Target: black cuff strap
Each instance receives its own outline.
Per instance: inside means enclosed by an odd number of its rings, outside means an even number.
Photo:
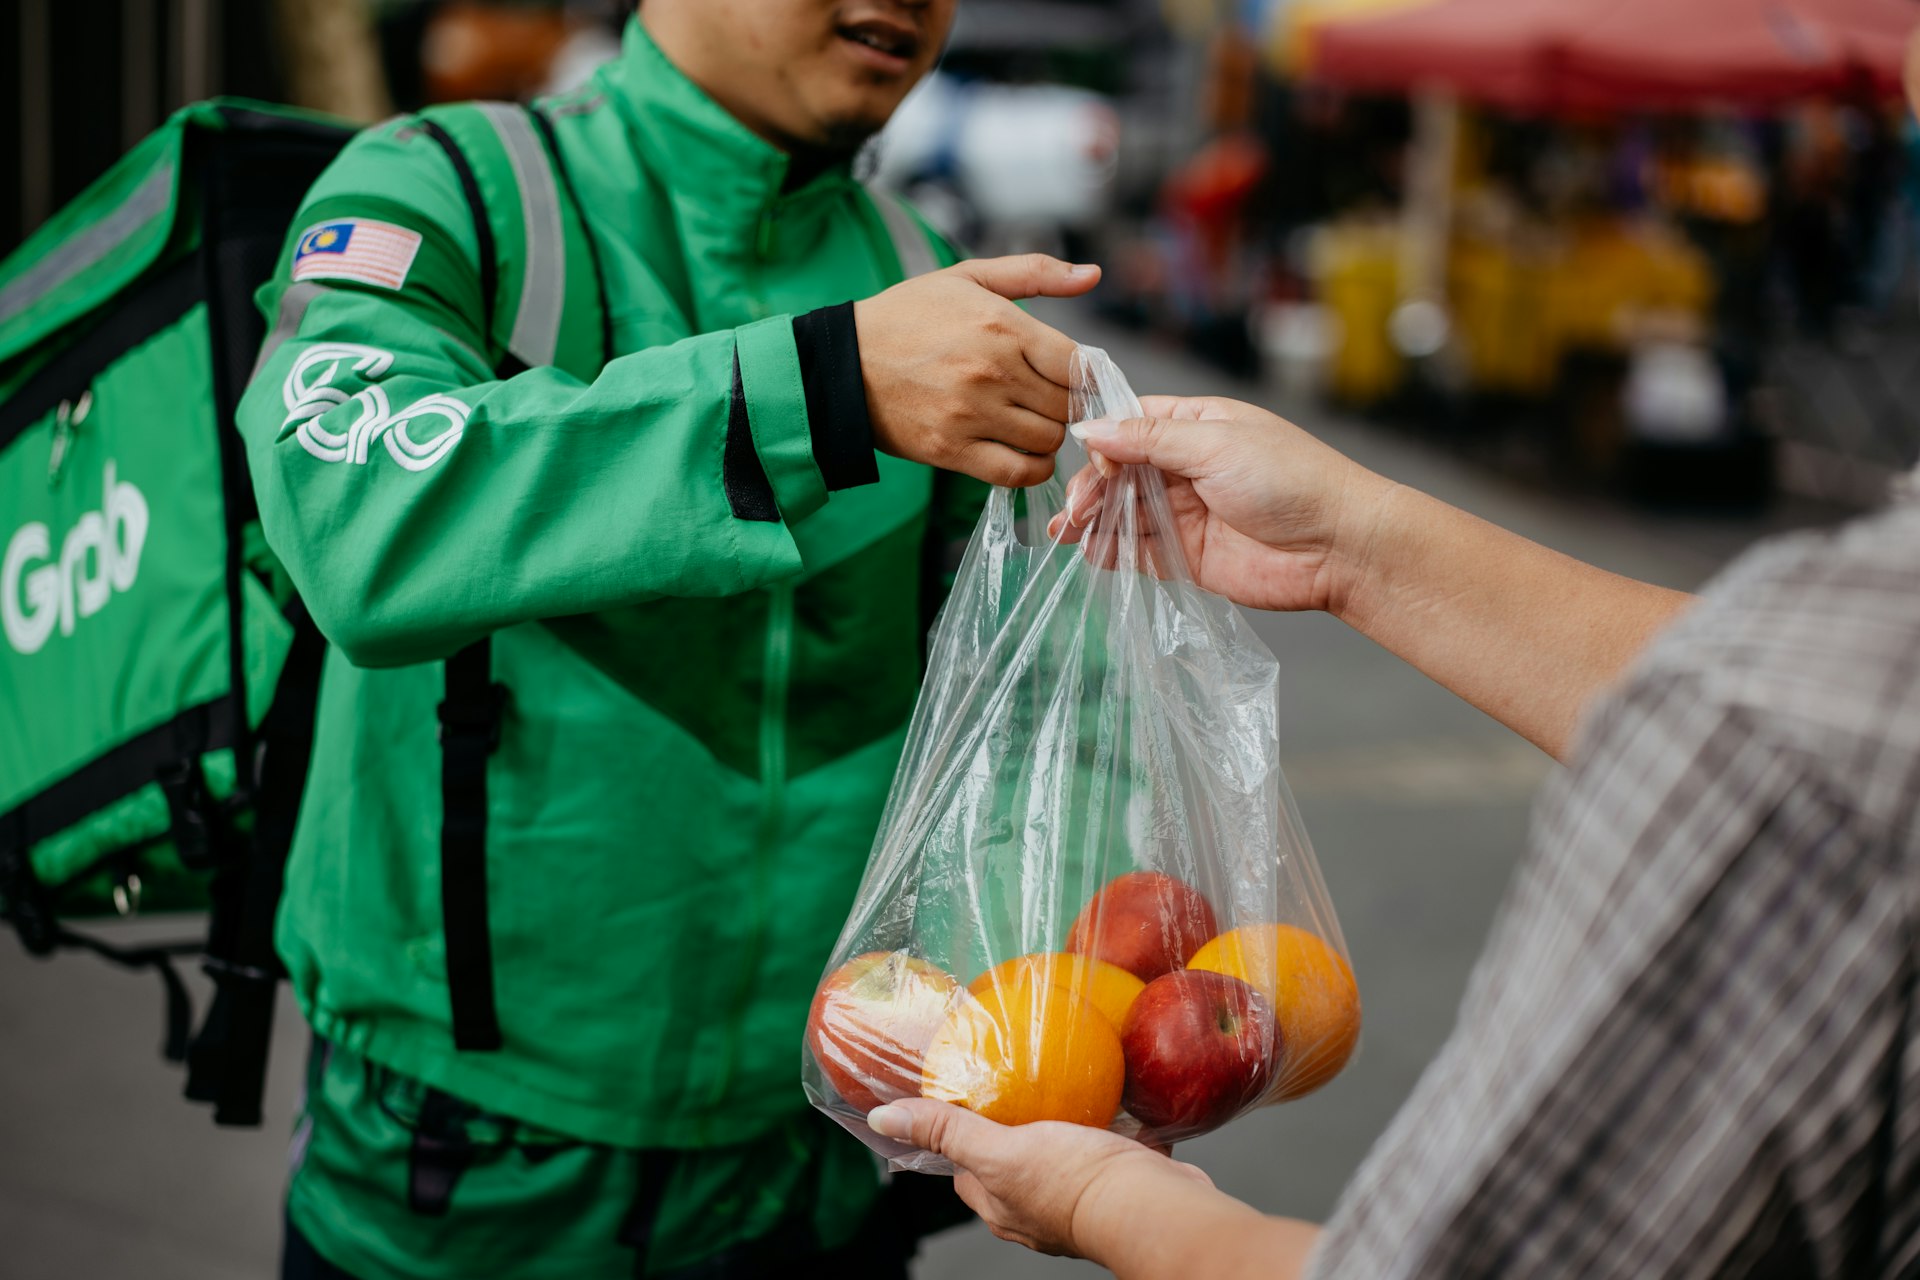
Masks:
[[[795,316],[792,326],[800,367],[814,459],[829,492],[877,482],[879,475],[874,450],[872,426],[864,387],[852,301]]]
[[[738,519],[765,522],[778,522],[780,517],[775,494],[754,445],[737,349],[733,360],[727,431],[723,451],[723,482],[733,515]]]

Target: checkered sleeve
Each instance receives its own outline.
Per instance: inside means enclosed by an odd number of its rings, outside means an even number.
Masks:
[[[1315,1253],[1312,1275],[1347,1277],[1842,1275],[1905,1274],[1914,1264],[1916,1055],[1912,1048],[1912,829],[1892,826],[1911,810],[1920,576],[1890,559],[1836,564],[1835,549],[1803,541],[1759,557],[1683,622],[1589,723],[1575,765],[1544,796],[1524,860],[1472,979],[1456,1030],[1346,1192]]]

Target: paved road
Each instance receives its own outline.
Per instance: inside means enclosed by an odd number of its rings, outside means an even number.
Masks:
[[[1551,767],[1535,750],[1328,618],[1261,616],[1256,626],[1282,660],[1283,758],[1345,929],[1367,1005],[1362,1053],[1342,1077],[1314,1097],[1263,1113],[1182,1149],[1229,1191],[1266,1210],[1319,1218],[1447,1033],[1470,966],[1522,844],[1530,795]],[[258,1132],[215,1132],[202,1112],[177,1101],[178,1079],[151,1056],[159,1035],[157,984],[78,957],[40,966],[0,939],[0,1272],[13,1280],[256,1280],[273,1272],[287,1132],[304,1032],[283,1000],[267,1125]],[[1620,571],[1679,587],[1694,586],[1764,529],[1758,521],[1655,519],[1595,503],[1549,498],[1505,484],[1399,436],[1302,412],[1331,442],[1375,468],[1556,547]],[[938,1239],[922,1257],[920,1280],[1011,1280],[1091,1274],[1092,1267],[1029,1255],[970,1227]],[[1222,392],[1258,398],[1183,357],[1076,316],[1062,322],[1109,348],[1141,391]],[[1767,525],[1821,518],[1789,511]]]

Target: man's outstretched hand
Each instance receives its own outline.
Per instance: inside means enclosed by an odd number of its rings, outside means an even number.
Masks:
[[[1094,287],[1101,277],[1098,266],[1075,265],[1037,254],[970,261],[910,279],[854,306],[863,375],[876,446],[888,454],[967,474],[992,484],[1022,487],[1042,483],[1053,474],[1054,454],[1064,438],[1073,340],[1016,307],[1017,298],[1079,296]]]

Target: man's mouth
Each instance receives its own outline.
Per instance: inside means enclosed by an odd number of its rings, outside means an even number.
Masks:
[[[848,43],[868,52],[862,55],[864,60],[888,70],[901,71],[908,67],[919,50],[920,37],[913,28],[890,20],[874,17],[839,24],[835,32]]]

